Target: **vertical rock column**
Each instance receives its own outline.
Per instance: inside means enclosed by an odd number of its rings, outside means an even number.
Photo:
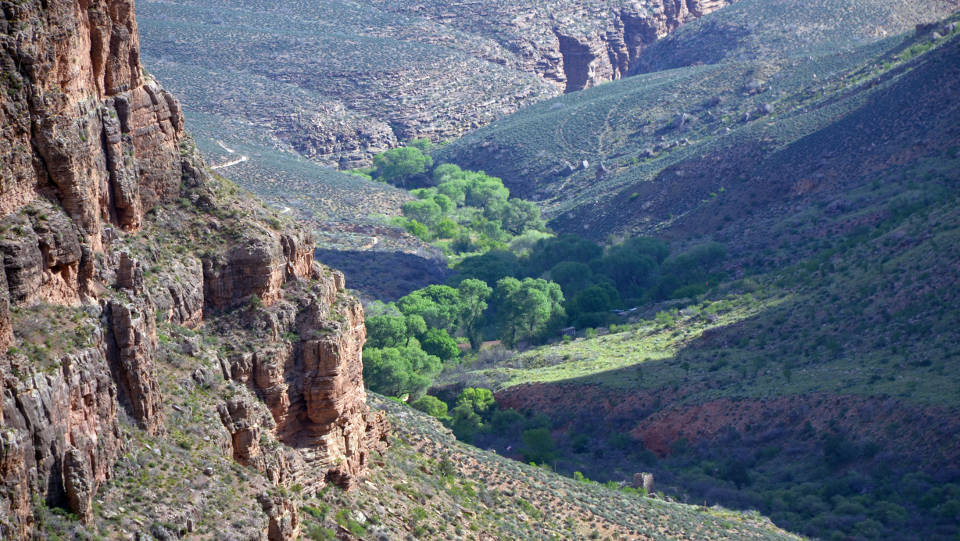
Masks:
[[[120,392],[121,401],[144,430],[152,434],[161,433],[163,427],[162,404],[160,391],[153,364],[153,356],[157,341],[153,304],[143,298],[140,302],[127,304],[112,300],[108,301],[105,310],[111,340],[108,343],[108,359]]]
[[[8,349],[13,343],[14,338],[13,333],[10,309],[9,297],[9,293],[5,269],[2,263],[2,254],[0,254],[0,355],[5,355]]]

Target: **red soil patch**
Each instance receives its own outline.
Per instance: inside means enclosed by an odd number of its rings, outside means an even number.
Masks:
[[[881,443],[884,449],[907,454],[928,466],[956,464],[960,459],[960,413],[934,407],[921,407],[891,398],[876,398],[844,395],[810,394],[767,399],[720,399],[697,404],[685,403],[683,390],[642,391],[626,392],[595,385],[555,384],[529,384],[506,389],[497,393],[496,398],[501,407],[540,412],[556,418],[592,417],[599,423],[617,422],[620,427],[626,422],[632,425],[630,436],[661,457],[669,455],[674,444],[684,438],[691,444],[715,441],[733,429],[746,437],[770,441],[818,439],[822,433],[843,432],[860,440]]]

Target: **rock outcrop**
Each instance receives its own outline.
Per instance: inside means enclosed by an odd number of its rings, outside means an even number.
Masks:
[[[271,242],[261,237],[250,243],[282,257],[264,264],[263,268],[286,269],[285,279],[297,281],[297,286],[283,289],[283,299],[267,290],[241,288],[247,295],[243,327],[256,329],[257,333],[271,338],[234,351],[224,363],[226,377],[246,386],[261,399],[271,418],[266,421],[257,405],[245,400],[229,400],[220,409],[220,416],[231,435],[237,460],[267,473],[269,478],[280,479],[290,475],[303,477],[300,471],[269,471],[279,464],[305,463],[314,471],[326,471],[325,479],[297,479],[302,486],[320,488],[328,480],[348,488],[367,472],[369,447],[379,447],[385,438],[382,419],[370,417],[362,377],[361,355],[366,332],[362,307],[356,299],[345,294],[343,274],[336,272],[327,273],[312,262],[312,253],[302,250],[309,238],[282,236],[274,240],[283,246],[283,251],[267,249]],[[265,430],[297,452],[295,460],[263,457],[257,441]],[[240,283],[248,273],[246,265],[228,265],[217,276],[223,283]],[[235,332],[233,318],[217,318],[224,334]],[[236,305],[244,302],[234,300],[220,305]],[[300,275],[309,268],[310,274]]]
[[[171,408],[164,394],[181,385],[213,388],[215,377],[204,363],[210,354],[203,344],[227,341],[250,349],[222,361],[226,378],[248,386],[240,395],[225,399],[219,413],[225,432],[206,436],[239,463],[264,473],[266,483],[285,488],[297,482],[317,489],[329,480],[348,487],[366,472],[368,448],[383,449],[385,422],[367,409],[362,379],[363,312],[358,302],[344,292],[343,276],[314,262],[312,237],[274,216],[234,187],[209,177],[184,132],[178,101],[142,72],[133,0],[34,0],[0,5],[0,176],[0,394],[0,538],[32,538],[43,507],[67,507],[84,523],[96,521],[95,503],[122,456],[148,440],[158,443],[184,431],[164,421],[184,409]],[[292,540],[299,532],[295,500],[264,500],[264,537]],[[186,333],[186,345],[173,354],[164,332]],[[168,381],[171,360],[190,375],[188,383]],[[169,528],[157,522],[143,531],[162,532]],[[163,452],[144,444],[157,457]]]
[[[155,320],[155,310],[148,299],[129,304],[110,299],[106,304],[104,315],[108,337],[107,354],[113,375],[118,387],[121,400],[144,430],[151,434],[157,434],[162,431],[163,418],[162,409],[162,400],[153,365],[153,358],[157,340]]]
[[[29,537],[33,524],[33,506],[35,498],[52,505],[68,505],[81,519],[89,520],[92,507],[92,499],[99,485],[107,480],[123,445],[117,415],[117,392],[104,356],[102,343],[94,347],[64,356],[54,370],[39,371],[29,359],[6,357],[0,360],[3,397],[0,433],[3,443],[0,447],[0,518],[0,536],[10,539]]]
[[[268,541],[287,541],[299,539],[300,527],[297,509],[290,500],[279,497],[263,494],[258,499],[269,519],[269,524],[267,536]]]
[[[82,230],[85,241],[99,249],[103,224],[113,223],[127,230],[137,230],[144,211],[178,197],[180,171],[178,142],[183,130],[183,118],[177,101],[154,82],[144,77],[139,60],[139,42],[132,1],[101,0],[89,2],[25,2],[6,8],[2,56],[5,78],[0,138],[5,149],[1,157],[5,187],[0,199],[0,216],[9,214],[42,195],[55,198]]]
[[[606,16],[594,15],[602,21],[601,25],[582,26],[582,13],[562,18],[551,28],[555,39],[538,42],[551,44],[548,48],[533,47],[536,52],[534,68],[541,77],[563,85],[564,92],[578,91],[600,83],[625,77],[634,70],[641,52],[649,45],[670,33],[686,22],[727,6],[736,0],[660,0],[644,4],[634,2],[610,10]]]

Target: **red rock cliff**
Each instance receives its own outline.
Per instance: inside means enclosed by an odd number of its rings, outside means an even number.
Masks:
[[[183,118],[177,100],[142,72],[133,0],[31,0],[0,3],[0,292],[0,535],[3,539],[33,536],[35,502],[70,508],[84,522],[94,518],[93,501],[128,441],[120,411],[126,411],[139,429],[152,437],[164,438],[167,413],[157,374],[158,322],[220,335],[250,346],[251,355],[223,361],[225,378],[250,385],[249,401],[225,400],[220,411],[235,459],[265,473],[277,485],[308,479],[316,487],[328,480],[348,486],[365,473],[368,449],[383,444],[383,419],[369,415],[362,380],[363,313],[357,301],[344,293],[343,277],[313,262],[313,238],[288,225],[280,228],[241,193],[217,193],[183,133]],[[296,505],[264,499],[272,538],[296,536]],[[288,445],[264,453],[258,449],[261,429]],[[275,514],[293,514],[293,528],[274,527]]]
[[[103,224],[115,224],[126,230],[139,229],[144,211],[179,196],[180,164],[178,146],[184,123],[178,102],[142,73],[139,58],[139,44],[132,0],[86,0],[71,2],[61,0],[49,2],[20,2],[15,5],[5,4],[2,56],[5,89],[0,110],[0,150],[4,184],[0,200],[0,216],[9,215],[40,196],[55,198],[80,227],[84,238],[94,249],[100,249]]]

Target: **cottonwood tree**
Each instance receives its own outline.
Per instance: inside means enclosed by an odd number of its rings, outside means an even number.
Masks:
[[[498,281],[495,295],[501,326],[501,339],[510,347],[521,341],[534,339],[545,333],[548,329],[561,323],[565,317],[563,306],[564,299],[562,291],[558,284],[541,279],[528,278],[521,281],[511,276]]]

